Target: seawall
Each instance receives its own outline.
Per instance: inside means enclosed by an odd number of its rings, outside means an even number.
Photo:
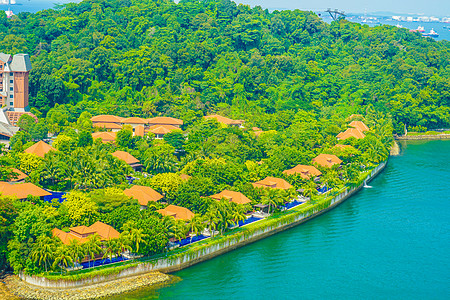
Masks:
[[[251,224],[235,232],[231,232],[227,235],[217,237],[204,243],[193,244],[183,252],[141,263],[118,272],[107,276],[99,276],[77,280],[51,280],[44,277],[32,276],[21,274],[19,275],[22,280],[32,285],[48,288],[65,289],[78,288],[86,286],[156,271],[168,273],[180,270],[238,248],[298,225],[324,213],[339,205],[362,188],[365,183],[361,183],[360,185],[350,189],[346,188],[343,192],[330,199],[323,206],[306,206],[304,210],[303,208],[289,210],[286,214],[280,215],[276,218],[270,219],[266,219],[255,224]],[[364,180],[368,182],[378,175],[385,168],[387,161],[379,164]]]
[[[398,136],[394,138],[397,140],[441,140],[450,139],[450,134],[438,134],[434,135],[416,135]]]

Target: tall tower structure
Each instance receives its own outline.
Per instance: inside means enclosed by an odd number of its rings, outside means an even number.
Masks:
[[[29,98],[29,91],[28,87],[29,81],[29,73],[32,68],[30,58],[28,54],[19,54],[12,56],[8,54],[0,53],[0,94],[2,107],[6,107],[7,111],[25,112],[29,110],[28,102]]]

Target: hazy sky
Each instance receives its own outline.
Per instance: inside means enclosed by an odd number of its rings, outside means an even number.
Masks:
[[[346,12],[363,12],[367,9],[367,12],[374,12],[385,11],[401,13],[423,14],[429,16],[445,16],[450,17],[450,0],[365,0],[283,0],[234,0],[235,2],[247,4],[254,6],[258,5],[264,8],[273,9],[297,9],[319,11],[329,8],[342,10]]]

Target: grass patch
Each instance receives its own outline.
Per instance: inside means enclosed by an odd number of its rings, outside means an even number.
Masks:
[[[437,135],[446,134],[450,134],[450,131],[443,131],[439,132],[435,131],[429,131],[425,132],[408,132],[407,136],[414,136],[431,135]]]

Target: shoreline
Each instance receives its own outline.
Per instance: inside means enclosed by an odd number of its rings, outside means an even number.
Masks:
[[[357,186],[352,188],[343,187],[337,195],[327,197],[318,202],[304,206],[300,205],[284,214],[275,215],[264,220],[265,223],[255,224],[216,238],[212,240],[182,249],[180,253],[175,252],[166,257],[154,258],[128,267],[113,275],[92,277],[77,280],[68,278],[59,280],[51,280],[44,277],[21,275],[12,277],[17,280],[7,284],[13,294],[22,296],[23,290],[17,291],[17,286],[24,287],[27,292],[27,298],[42,299],[51,299],[53,295],[63,295],[65,299],[94,299],[133,291],[141,287],[154,285],[166,282],[170,283],[172,276],[163,273],[172,273],[218,256],[306,222],[329,211],[342,203],[363,188],[365,182],[369,182],[385,169],[387,160],[361,176]],[[158,280],[145,283],[135,286],[136,278],[154,275],[163,276]],[[114,290],[105,294],[105,287],[110,287]],[[128,282],[123,287],[119,284],[123,282]],[[21,283],[14,285],[17,281]]]
[[[109,297],[135,291],[141,288],[150,287],[155,288],[177,282],[182,279],[175,276],[166,274],[159,272],[150,272],[150,273],[124,278],[122,278],[83,287],[67,289],[53,289],[31,285],[21,279],[16,275],[6,277],[0,289],[0,293],[1,299],[40,299],[44,300],[59,299],[63,300],[74,299],[96,299]]]

